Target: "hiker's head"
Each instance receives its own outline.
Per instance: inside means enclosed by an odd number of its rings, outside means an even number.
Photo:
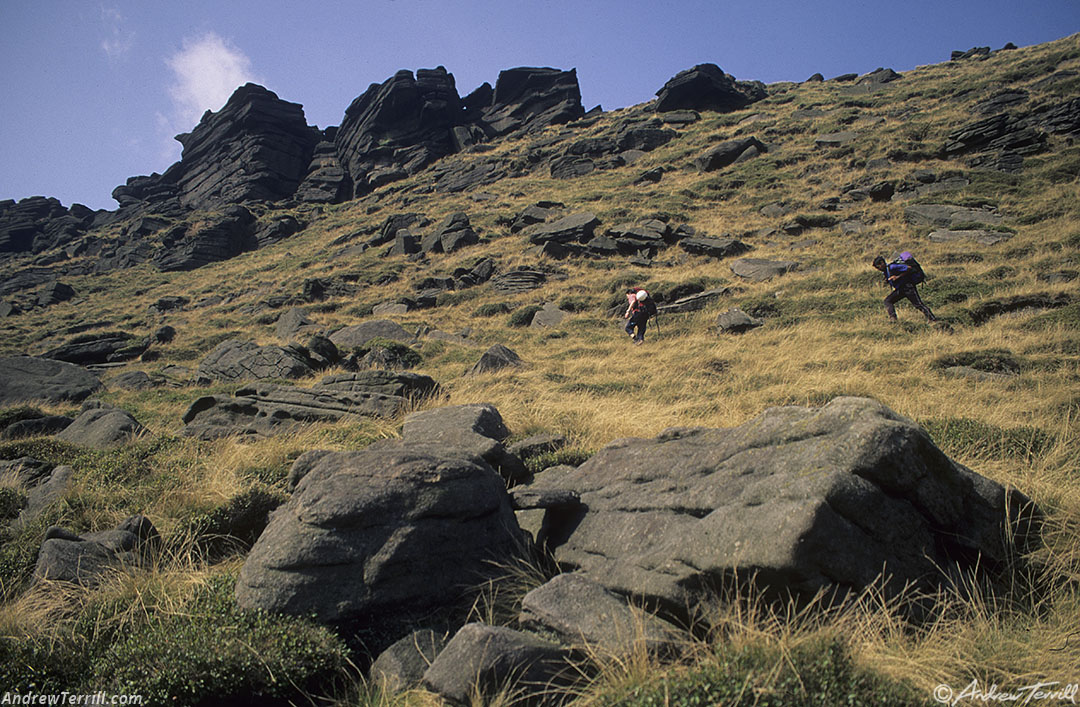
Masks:
[[[883,271],[886,269],[886,262],[885,258],[881,256],[876,256],[872,263],[874,268]]]
[[[635,295],[636,299],[640,302],[648,298],[648,293],[644,290],[638,290]]]

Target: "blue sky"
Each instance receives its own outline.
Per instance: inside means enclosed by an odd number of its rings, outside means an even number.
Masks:
[[[101,0],[0,0],[0,199],[43,195],[96,208],[115,209],[110,191],[131,176],[163,171],[181,155],[173,136],[192,129],[205,109],[218,110],[236,86],[251,80],[304,107],[309,125],[338,125],[348,104],[372,83],[381,83],[398,70],[444,66],[454,75],[460,95],[497,78],[499,70],[522,65],[577,69],[585,107],[617,108],[648,101],[669,77],[698,63],[712,62],[742,80],[801,81],[818,71],[827,77],[888,67],[900,72],[949,59],[950,52],[975,46],[1032,45],[1080,32],[1080,0],[907,0],[899,3],[847,0],[695,0],[664,2],[655,0],[375,0],[293,2],[233,0]]]

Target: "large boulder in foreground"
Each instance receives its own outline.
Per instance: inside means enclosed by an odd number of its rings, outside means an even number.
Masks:
[[[871,399],[841,397],[820,408],[772,407],[751,421],[731,429],[672,428],[655,439],[629,439],[613,442],[575,470],[557,478],[557,487],[579,493],[582,506],[547,539],[561,567],[575,569],[617,593],[637,597],[676,615],[733,579],[752,580],[777,592],[808,596],[818,591],[856,591],[875,582],[883,571],[891,578],[888,586],[896,590],[909,582],[926,589],[945,581],[944,571],[985,571],[1004,564],[1026,540],[1033,514],[1028,499],[948,459],[919,426]]]
[[[467,404],[455,406],[447,406],[411,413],[405,418],[402,430],[402,441],[405,445],[432,446],[442,449],[453,449],[456,454],[461,455],[478,463],[490,465],[510,484],[528,479],[528,471],[518,457],[507,450],[503,442],[510,434],[496,408],[490,404]]]
[[[409,618],[456,604],[465,588],[475,586],[493,571],[492,561],[505,561],[516,554],[522,540],[503,481],[489,466],[468,460],[443,447],[387,447],[351,452],[324,453],[300,481],[289,502],[273,513],[270,523],[252,549],[240,573],[236,592],[239,606],[300,615],[312,614],[324,622],[357,622],[367,627],[390,624],[383,635],[403,634]]]
[[[102,387],[100,378],[77,365],[60,361],[28,356],[0,357],[0,405],[10,405],[28,401],[65,402],[79,402],[84,400]]]

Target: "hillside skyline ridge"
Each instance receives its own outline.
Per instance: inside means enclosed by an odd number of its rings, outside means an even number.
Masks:
[[[639,2],[597,2],[583,8],[562,0],[537,6],[509,6],[486,0],[444,12],[416,0],[325,8],[302,14],[275,4],[194,2],[177,9],[118,0],[97,8],[69,4],[0,8],[0,19],[11,31],[12,41],[0,49],[0,64],[19,68],[0,77],[4,101],[0,114],[7,131],[0,139],[0,199],[42,195],[95,208],[114,208],[108,192],[131,175],[161,172],[180,157],[175,135],[191,130],[205,110],[218,110],[236,87],[250,80],[273,89],[282,99],[302,102],[311,125],[338,124],[345,106],[372,82],[383,81],[399,69],[444,65],[453,71],[463,94],[495,78],[499,70],[517,66],[577,67],[586,110],[598,104],[609,110],[644,103],[669,77],[696,64],[710,61],[741,80],[801,81],[818,71],[827,77],[885,67],[904,72],[919,65],[948,60],[949,52],[979,46],[1031,46],[1080,30],[1080,9],[1070,0],[1052,0],[1030,7],[1007,2],[909,3],[902,8],[877,8],[842,0],[804,5],[783,0],[767,3],[683,3],[674,8]]]
[[[274,95],[282,102],[298,106],[310,128],[324,132],[337,129],[345,119],[348,108],[362,97],[365,92],[382,84],[374,81],[341,111],[341,116],[337,123],[322,126],[311,121],[305,110],[305,103],[281,95],[274,87],[253,81],[247,81],[235,87],[223,104],[215,110],[207,109],[201,118],[187,130],[172,136],[176,142],[182,144],[182,139],[190,135],[208,116],[220,113],[238,93],[249,85],[253,85]],[[656,88],[651,98],[636,104],[607,108],[598,103],[593,107],[583,99],[582,104],[586,111],[601,110],[606,113],[643,106],[654,102],[662,87]],[[434,67],[401,68],[383,80],[383,85],[402,72],[415,76],[422,71],[445,70],[456,86],[456,77],[451,69],[440,64]],[[1080,32],[1027,47],[1016,46],[1009,43],[1001,47],[971,47],[965,51],[988,50],[992,54],[1002,51],[1028,48],[1068,40]],[[555,67],[550,64],[538,65],[521,65],[502,69],[499,73],[528,68],[541,68],[577,73],[577,67]],[[889,70],[893,67],[878,67],[868,71],[846,73],[823,77],[826,82],[852,76],[863,77],[875,71]],[[899,71],[900,75],[955,60],[956,57],[942,61],[916,65],[910,69]],[[23,199],[36,197],[59,198],[51,194],[35,194],[20,198],[14,198],[0,194],[0,201],[10,200],[17,202]],[[788,84],[804,83],[811,79],[813,74],[802,81],[787,81],[783,80],[765,83],[767,87]],[[474,91],[480,91],[486,86],[494,86],[494,80],[485,82],[466,93],[458,92],[463,99]],[[153,170],[130,175],[116,186],[121,186],[131,179],[160,172]],[[704,65],[718,66],[723,71],[724,67],[709,61],[702,61],[683,68],[680,72]],[[733,76],[736,81],[743,83],[759,82],[757,78]],[[94,208],[95,211],[115,211],[120,207],[115,201],[109,208]],[[64,203],[61,198],[61,204],[68,208],[78,205],[88,205],[81,202]],[[180,161],[179,157],[169,167],[175,167]],[[952,50],[956,54],[966,50]]]

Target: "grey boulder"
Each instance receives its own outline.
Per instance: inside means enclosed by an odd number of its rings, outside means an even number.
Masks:
[[[380,338],[407,343],[411,342],[414,337],[407,332],[397,323],[389,320],[369,320],[356,325],[347,326],[331,334],[329,338],[341,351],[349,351],[362,347],[374,338]]]
[[[577,573],[559,574],[540,587],[529,592],[523,599],[519,621],[527,627],[552,631],[563,641],[578,650],[602,661],[612,659],[625,662],[637,654],[672,654],[676,648],[679,632],[673,625],[641,610],[632,608],[627,599],[611,593],[596,582]]]
[[[405,418],[402,431],[402,443],[406,445],[433,446],[442,449],[451,449],[454,453],[479,463],[491,465],[507,482],[517,482],[527,479],[528,473],[522,462],[505,448],[503,441],[510,435],[496,407],[489,404],[470,404],[444,407],[412,413]]]
[[[125,410],[110,408],[86,409],[60,432],[56,435],[57,439],[74,444],[99,449],[108,449],[123,445],[138,437],[148,433],[147,429]]]
[[[455,704],[468,704],[475,698],[489,698],[502,689],[535,695],[532,704],[552,704],[551,694],[544,697],[555,685],[568,683],[573,671],[568,650],[535,636],[508,628],[477,623],[470,623],[462,627],[441,652],[422,677],[424,686]]]
[[[33,575],[35,581],[45,580],[70,582],[87,586],[95,586],[107,571],[129,565],[141,563],[159,537],[152,523],[144,516],[131,516],[114,529],[86,534],[81,536],[58,527],[51,527],[46,533],[46,538],[40,549]]]
[[[63,402],[81,402],[102,387],[101,381],[93,374],[77,365],[60,361],[28,356],[10,356],[0,358],[0,405],[11,405],[30,401]]]
[[[744,258],[732,262],[730,268],[735,275],[756,282],[764,281],[780,276],[797,268],[798,264],[790,261],[772,261],[764,259]]]
[[[1010,491],[947,458],[920,427],[871,399],[840,397],[820,408],[789,407],[771,408],[749,422],[731,429],[674,428],[651,440],[630,439],[613,442],[575,470],[553,478],[554,487],[578,492],[582,506],[547,537],[561,567],[578,570],[613,591],[645,600],[677,615],[733,579],[753,580],[779,594],[812,595],[818,591],[843,593],[872,585],[884,571],[894,589],[908,583],[928,589],[946,582],[946,573],[984,571],[1007,562],[1027,542],[1037,515],[1024,495]]]
[[[240,607],[301,615],[313,614],[323,622],[359,621],[369,626],[382,623],[390,634],[407,626],[409,617],[454,605],[463,587],[474,586],[493,570],[492,561],[505,561],[516,554],[521,538],[502,479],[491,468],[431,446],[371,448],[354,452],[332,452],[321,456],[301,479],[289,501],[273,513],[269,524],[253,547],[240,573],[236,593]]]
[[[234,382],[300,378],[312,374],[317,367],[306,348],[297,345],[277,346],[273,345],[261,346],[254,342],[235,339],[223,342],[213,349],[201,362],[197,371],[197,377],[201,382],[219,381]]]

